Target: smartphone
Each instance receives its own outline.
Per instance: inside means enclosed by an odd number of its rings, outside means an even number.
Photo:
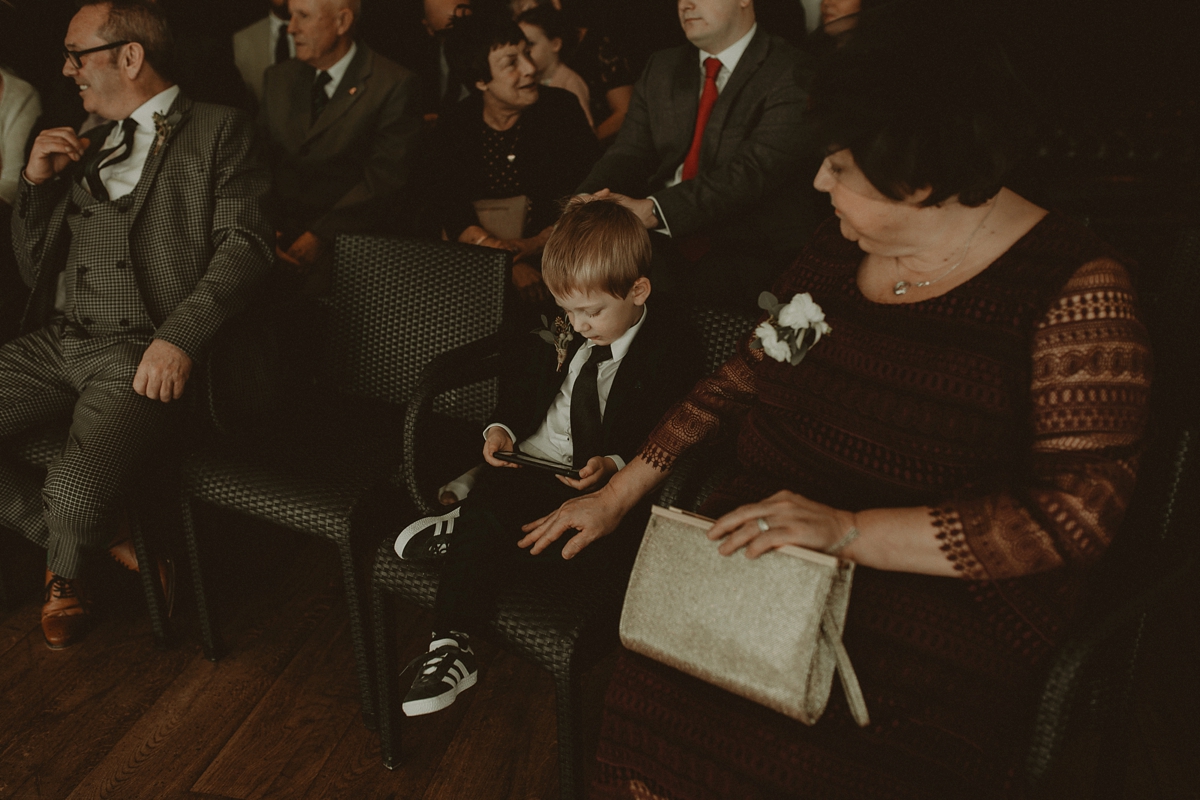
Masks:
[[[556,474],[565,476],[572,479],[579,479],[579,470],[568,465],[557,462],[542,459],[517,451],[498,451],[492,454],[496,459],[525,466],[546,470]]]

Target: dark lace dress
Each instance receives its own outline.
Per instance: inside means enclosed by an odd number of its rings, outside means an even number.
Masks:
[[[1052,212],[980,275],[941,296],[913,304],[879,305],[864,298],[855,282],[862,251],[841,237],[836,218],[819,228],[810,247],[774,287],[780,299],[809,291],[833,328],[797,367],[777,363],[746,346],[664,418],[641,454],[663,468],[696,442],[725,433],[736,435],[739,474],[710,496],[704,512],[714,516],[786,488],[841,509],[931,506],[943,551],[963,579],[857,569],[844,637],[866,696],[873,724],[858,730],[836,685],[824,718],[811,728],[632,653],[623,652],[606,698],[595,797],[732,798],[999,798],[1017,794],[1017,770],[1041,665],[1076,608],[1083,572],[1101,555],[1119,524],[1134,483],[1149,394],[1150,354],[1128,276],[1117,256],[1083,228]]]

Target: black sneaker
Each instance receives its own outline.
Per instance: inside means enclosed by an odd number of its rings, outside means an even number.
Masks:
[[[400,559],[414,561],[435,561],[444,557],[448,549],[449,537],[453,532],[455,523],[461,508],[457,508],[444,515],[419,519],[403,529],[395,542],[395,550]]]
[[[459,693],[475,685],[478,673],[475,658],[466,635],[455,633],[453,637],[437,639],[432,642],[428,653],[414,660],[409,666],[419,663],[417,676],[402,705],[403,711],[408,717],[432,713],[444,709],[453,703]]]

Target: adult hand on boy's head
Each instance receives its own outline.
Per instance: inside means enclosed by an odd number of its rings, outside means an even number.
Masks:
[[[496,425],[488,429],[483,450],[484,459],[490,465],[498,467],[518,467],[521,465],[496,459],[493,455],[498,451],[511,451],[515,448],[512,439],[502,427]]]
[[[572,479],[562,475],[555,476],[563,483],[575,489],[585,491],[603,485],[613,475],[618,471],[617,463],[608,457],[595,456],[589,459],[586,465],[579,470],[579,479]]]

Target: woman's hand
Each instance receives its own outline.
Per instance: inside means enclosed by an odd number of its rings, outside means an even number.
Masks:
[[[504,467],[519,468],[520,465],[495,458],[494,454],[498,451],[513,451],[514,443],[504,428],[495,425],[487,429],[485,443],[483,449],[483,457],[488,464],[497,467]]]
[[[578,490],[585,491],[597,486],[602,485],[607,482],[610,477],[618,472],[617,464],[612,458],[597,456],[589,459],[585,466],[579,469],[579,479],[572,479],[562,475],[555,476],[564,484]]]
[[[528,534],[517,543],[521,548],[529,548],[532,554],[538,554],[569,530],[578,531],[562,549],[563,559],[570,559],[592,542],[615,531],[626,512],[609,497],[606,488],[599,491],[568,500],[552,513],[521,528]]]
[[[719,518],[707,534],[710,540],[724,539],[718,550],[723,555],[730,555],[744,546],[747,558],[756,558],[766,552],[785,545],[796,545],[821,552],[838,543],[855,524],[855,514],[815,502],[785,489],[760,502],[743,506]],[[766,531],[758,521],[764,520]]]
[[[541,273],[529,264],[523,261],[518,261],[512,265],[512,281],[523,300],[533,303],[540,303],[549,297],[548,290],[543,281]]]

